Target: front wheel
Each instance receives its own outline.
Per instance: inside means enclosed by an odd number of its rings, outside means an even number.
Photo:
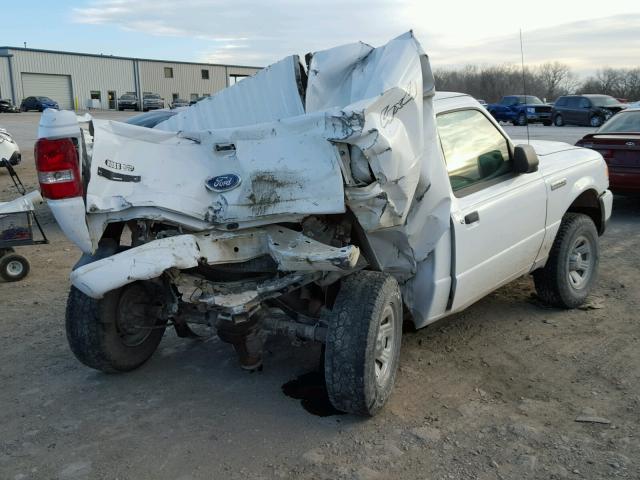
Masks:
[[[332,404],[336,409],[353,414],[372,416],[384,406],[393,388],[399,362],[402,328],[402,303],[400,290],[397,281],[391,276],[377,272],[362,271],[354,273],[343,279],[333,308],[329,315],[324,364],[327,391]]]
[[[68,298],[66,312],[66,332],[69,345],[75,356],[84,364],[92,368],[110,373],[129,371],[139,367],[148,360],[157,348],[165,331],[166,321],[161,315],[162,305],[155,299],[160,298],[155,288],[143,282],[136,282],[107,293],[102,299],[93,299],[72,286]]]
[[[564,120],[562,116],[563,115],[557,114],[554,119],[554,122],[555,126],[560,127],[564,126]]]
[[[604,119],[599,115],[595,115],[590,118],[590,126],[595,128],[599,127],[604,123]]]
[[[567,213],[564,217],[553,244],[546,266],[533,273],[535,286],[539,297],[547,304],[562,308],[575,308],[584,303],[595,282],[599,261],[599,253],[598,234],[592,219],[586,215],[575,213]]]
[[[527,124],[527,118],[526,114],[522,113],[520,113],[517,118],[516,123],[519,126],[526,126]]]

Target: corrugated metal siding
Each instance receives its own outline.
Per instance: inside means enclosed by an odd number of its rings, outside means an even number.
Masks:
[[[6,57],[0,57],[0,98],[5,99],[12,99],[11,94],[11,89],[9,71],[8,64],[10,60]]]
[[[108,56],[96,56],[16,49],[9,48],[5,52],[13,55],[12,60],[16,99],[18,105],[25,96],[22,87],[22,73],[33,73],[67,75],[71,76],[72,94],[79,109],[85,109],[91,97],[91,91],[100,91],[103,109],[108,107],[108,91],[115,91],[118,97],[124,93],[136,91],[134,68],[135,61],[139,64],[141,92],[159,93],[166,101],[168,106],[171,101],[173,93],[178,93],[180,97],[188,100],[193,92],[198,95],[212,94],[226,87],[227,77],[230,73],[251,75],[260,69],[248,67],[229,67],[217,65],[179,63],[121,58],[112,58]],[[7,63],[7,59],[0,57],[0,93],[7,98],[11,96]],[[164,67],[173,67],[173,78],[164,78]],[[201,76],[201,69],[209,69],[209,80],[204,80]]]
[[[178,93],[180,98],[189,100],[191,92],[200,95],[211,94],[226,87],[225,67],[219,66],[193,65],[187,64],[141,61],[139,63],[141,83],[144,91],[160,94],[170,104],[173,93]],[[164,72],[165,67],[173,68],[173,78],[164,78]],[[201,79],[201,72],[204,68],[209,70],[209,80]]]
[[[100,91],[103,104],[106,108],[107,90],[115,90],[118,96],[128,91],[135,91],[132,60],[112,59],[107,56],[103,57],[94,57],[26,51],[12,50],[14,75],[16,79],[16,93],[18,104],[25,96],[22,90],[22,73],[41,73],[70,75],[72,82],[72,93],[80,109],[85,109],[92,90]]]

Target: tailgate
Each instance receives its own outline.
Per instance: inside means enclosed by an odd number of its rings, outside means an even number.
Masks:
[[[150,207],[180,214],[215,225],[247,223],[267,223],[275,218],[294,219],[312,214],[341,213],[345,211],[343,183],[337,147],[315,131],[318,122],[306,116],[292,122],[194,133],[168,132],[109,121],[94,121],[94,144],[90,180],[87,192],[87,206],[92,213],[121,211],[138,207]]]

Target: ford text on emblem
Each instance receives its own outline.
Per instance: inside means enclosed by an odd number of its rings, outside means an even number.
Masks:
[[[205,182],[206,188],[212,191],[219,192],[223,192],[231,190],[235,188],[240,185],[241,179],[238,175],[234,174],[226,174],[224,175],[220,175],[213,177],[208,178]]]

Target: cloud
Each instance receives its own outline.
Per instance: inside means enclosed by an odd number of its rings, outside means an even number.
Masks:
[[[640,48],[640,14],[630,14],[597,19],[579,21],[523,32],[523,43],[526,64],[538,64],[550,61],[559,61],[568,64],[580,73],[590,73],[605,66],[618,67],[637,67]],[[520,42],[518,32],[512,34],[487,40],[462,48],[436,48],[431,56],[434,63],[444,66],[460,66],[466,64],[520,64]]]
[[[251,65],[266,65],[292,53],[304,53],[359,40],[378,45],[413,27],[435,66],[460,66],[466,64],[518,63],[520,51],[518,29],[522,26],[526,61],[532,64],[558,60],[567,63],[579,71],[591,72],[603,66],[623,67],[635,65],[640,51],[640,13],[589,19],[579,0],[537,0],[539,8],[514,21],[512,3],[499,0],[489,0],[475,5],[466,5],[461,15],[459,3],[451,2],[433,6],[421,0],[325,0],[321,2],[301,2],[297,0],[181,0],[85,0],[84,6],[72,9],[73,22],[96,25],[109,25],[158,37],[178,37],[200,40],[202,45],[198,52],[185,52],[185,59]],[[628,0],[620,0],[607,11],[617,14],[635,3]],[[162,57],[162,41],[158,41],[158,57]],[[550,27],[549,18],[557,24]]]
[[[395,2],[393,7],[385,0],[359,0],[348,3],[338,0],[326,0],[320,3],[304,4],[296,0],[272,0],[268,2],[251,0],[181,0],[139,0],[128,2],[117,0],[92,0],[84,6],[72,9],[72,20],[77,23],[111,25],[156,36],[195,38],[203,41],[202,58],[212,62],[229,60],[230,44],[234,45],[234,63],[266,65],[292,53],[304,53],[362,39],[374,43],[381,44],[411,27],[393,12],[406,9],[417,0],[400,0]]]

